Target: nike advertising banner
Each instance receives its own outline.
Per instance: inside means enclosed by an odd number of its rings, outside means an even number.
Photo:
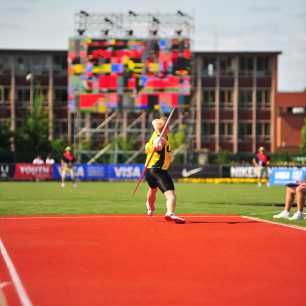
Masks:
[[[256,178],[257,176],[257,172],[255,167],[253,166],[231,166],[230,169],[230,177],[233,178]]]
[[[183,178],[209,178],[222,177],[223,173],[222,167],[217,165],[194,166],[193,166],[188,165],[186,166],[175,166],[170,168],[169,172],[174,179]]]

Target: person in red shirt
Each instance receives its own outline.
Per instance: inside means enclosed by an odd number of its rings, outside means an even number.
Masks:
[[[269,156],[265,153],[265,151],[264,147],[261,146],[253,159],[253,164],[256,168],[257,175],[258,179],[258,187],[261,187],[263,182],[266,181],[267,186],[269,186],[268,175],[268,165],[270,164],[270,160]]]
[[[76,177],[74,171],[74,164],[76,160],[71,149],[71,147],[67,146],[64,150],[64,152],[61,161],[61,167],[60,171],[61,177],[61,186],[64,187],[65,187],[65,183],[66,175],[70,173],[71,179],[73,182],[73,187],[76,187]]]

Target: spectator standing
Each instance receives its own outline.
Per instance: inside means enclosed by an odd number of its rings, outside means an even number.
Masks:
[[[55,161],[52,157],[51,154],[48,154],[46,159],[45,162],[47,165],[52,165],[56,162]]]
[[[76,160],[70,146],[67,146],[64,150],[64,152],[61,161],[61,168],[60,172],[61,176],[61,186],[64,187],[65,187],[65,185],[66,175],[69,174],[73,183],[73,187],[76,187],[76,176],[74,170],[74,164]]]
[[[252,161],[253,161],[253,165],[255,166],[256,170],[257,177],[258,179],[257,183],[258,187],[261,187],[263,182],[266,181],[267,186],[269,186],[268,175],[268,166],[270,163],[270,159],[268,155],[266,153],[264,147],[260,146],[262,147],[259,147],[258,151]]]
[[[42,159],[41,155],[38,154],[34,159],[32,163],[36,165],[40,165],[44,164],[44,160]]]

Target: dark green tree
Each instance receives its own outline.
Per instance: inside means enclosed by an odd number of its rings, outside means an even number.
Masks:
[[[11,142],[13,135],[13,134],[10,130],[9,123],[8,121],[6,122],[0,122],[0,162],[13,162],[14,160],[14,156],[11,151]]]
[[[0,151],[10,151],[11,143],[11,139],[13,135],[14,134],[10,131],[9,122],[0,122]]]
[[[225,165],[223,164],[228,164],[231,162],[230,153],[228,151],[224,151],[222,150],[218,152],[216,159],[216,163],[218,164]]]
[[[45,155],[50,151],[51,147],[50,143],[48,139],[48,116],[47,112],[43,107],[44,96],[39,91],[38,94],[34,96],[33,102],[31,106],[28,111],[26,119],[24,123],[21,127],[16,130],[15,140],[16,152],[19,155],[26,156],[27,161],[32,158],[37,154]]]
[[[306,119],[305,117],[304,125],[301,131],[301,142],[300,146],[301,152],[305,157],[306,155]]]

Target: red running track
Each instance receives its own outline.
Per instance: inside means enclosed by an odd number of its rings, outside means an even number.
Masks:
[[[305,286],[306,282],[306,231],[270,224],[235,216],[187,216],[188,222],[182,225],[166,222],[162,217],[127,216],[88,216],[0,218],[0,237],[14,265],[30,301],[29,305],[42,306],[57,305],[124,306],[128,305],[145,306],[153,305],[160,306],[172,305],[241,306],[306,306]],[[9,305],[26,305],[21,303],[4,258],[0,255],[0,283],[10,282],[1,289]]]

